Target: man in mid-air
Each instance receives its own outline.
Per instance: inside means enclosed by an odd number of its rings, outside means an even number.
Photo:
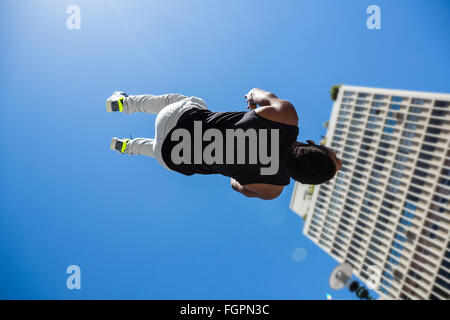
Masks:
[[[299,132],[297,111],[290,102],[280,99],[273,93],[260,89],[254,88],[245,95],[249,111],[225,112],[211,112],[202,98],[185,96],[177,94],[153,95],[128,95],[123,92],[116,91],[106,102],[107,111],[128,113],[141,112],[157,114],[155,135],[154,139],[146,138],[124,139],[112,138],[111,149],[123,154],[134,155],[144,155],[155,158],[163,167],[186,175],[201,174],[221,174],[231,178],[231,187],[246,196],[269,200],[278,197],[291,178],[303,184],[320,184],[332,179],[342,166],[334,151],[324,146],[316,145],[310,139],[305,143],[296,141]]]

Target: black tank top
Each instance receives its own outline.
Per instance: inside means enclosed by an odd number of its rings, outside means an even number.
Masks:
[[[284,169],[284,163],[287,151],[292,142],[296,141],[299,130],[297,126],[287,125],[261,117],[253,110],[249,112],[213,112],[209,110],[194,108],[183,113],[176,125],[165,138],[162,147],[162,157],[167,167],[174,171],[187,175],[198,174],[221,174],[235,179],[242,185],[254,183],[262,183],[276,185],[289,185],[290,178]],[[261,174],[261,169],[270,167],[270,163],[263,164],[259,155],[255,164],[249,161],[249,154],[250,144],[256,141],[248,138],[245,139],[245,164],[238,164],[237,156],[238,152],[237,148],[238,142],[234,137],[234,161],[226,158],[227,129],[242,130],[254,129],[257,137],[258,156],[260,151],[260,140],[266,140],[267,151],[263,154],[272,155],[271,144],[272,130],[278,131],[278,146],[279,164],[278,169],[275,173],[268,175]],[[208,142],[201,139],[197,144],[197,162],[194,158],[194,124],[197,120],[197,132],[201,122],[201,134],[196,137],[200,137],[209,129],[217,129],[223,137],[222,161],[217,161],[218,163],[207,164],[202,156],[198,160],[198,146],[201,146],[201,153],[216,138],[210,138]],[[190,160],[185,163],[176,164],[172,159],[172,151],[182,140],[179,136],[175,139],[171,134],[178,129],[185,129],[191,136]],[[268,129],[266,135],[259,134],[260,129]],[[176,149],[181,155],[185,153],[178,148]],[[213,155],[221,155],[219,153],[212,152]],[[174,161],[180,163],[179,159]]]

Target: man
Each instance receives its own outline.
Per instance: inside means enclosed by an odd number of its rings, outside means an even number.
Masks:
[[[143,112],[157,114],[155,138],[112,139],[111,148],[120,153],[131,155],[144,155],[155,158],[163,167],[186,175],[199,174],[221,174],[231,178],[231,187],[246,196],[269,200],[276,198],[290,182],[290,178],[305,184],[320,184],[333,178],[342,165],[333,150],[322,146],[318,146],[308,139],[306,143],[297,142],[298,128],[298,118],[295,108],[290,102],[280,99],[273,93],[261,89],[253,88],[245,97],[250,111],[232,112],[211,112],[201,98],[184,96],[179,94],[151,95],[128,95],[123,92],[115,92],[106,102],[107,112],[121,112],[126,113]]]

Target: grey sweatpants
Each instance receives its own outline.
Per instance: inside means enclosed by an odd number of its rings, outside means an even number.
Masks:
[[[168,169],[167,165],[163,162],[161,151],[162,145],[169,132],[174,128],[180,117],[184,112],[192,108],[198,108],[207,109],[207,105],[203,99],[196,97],[188,97],[183,95],[175,94],[153,95],[147,94],[145,95],[131,95],[124,98],[123,107],[123,112],[130,114],[137,112],[144,112],[152,114],[157,114],[155,125],[155,136],[153,139],[147,138],[137,138],[130,140],[127,144],[126,153],[130,155],[143,155],[156,158],[161,165]]]

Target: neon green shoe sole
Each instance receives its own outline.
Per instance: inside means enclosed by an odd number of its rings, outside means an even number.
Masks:
[[[110,146],[111,150],[113,150],[119,153],[124,154],[126,153],[127,142],[131,140],[129,139],[120,139],[116,137],[113,137]]]
[[[128,95],[123,92],[119,91],[114,92],[106,101],[106,106],[107,112],[123,112],[123,102],[124,98],[128,96]]]

